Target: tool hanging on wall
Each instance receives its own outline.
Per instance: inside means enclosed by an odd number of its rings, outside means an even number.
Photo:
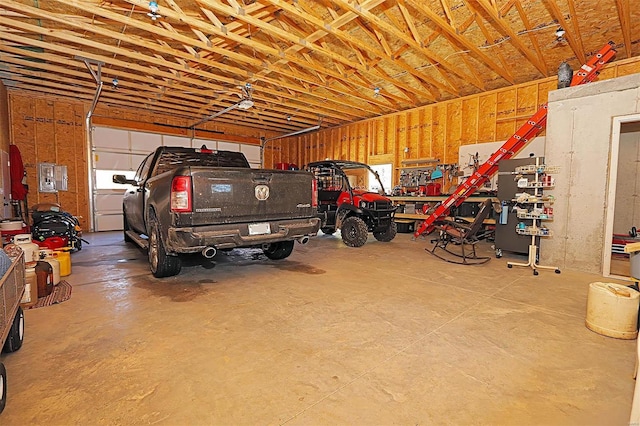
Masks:
[[[414,233],[414,239],[425,233],[430,233],[434,228],[434,222],[447,214],[452,207],[461,205],[478,188],[483,186],[498,170],[499,160],[512,158],[516,154],[534,137],[541,132],[546,123],[547,115],[547,105],[546,103],[523,125],[466,180],[456,188],[452,195],[440,204],[430,216],[421,223]],[[613,58],[616,53],[613,42],[609,42],[576,73],[575,73],[571,82],[571,86],[588,83],[594,80],[603,66]]]

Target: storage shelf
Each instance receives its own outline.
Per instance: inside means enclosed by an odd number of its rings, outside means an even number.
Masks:
[[[522,219],[526,219],[545,220],[553,220],[553,215],[545,214],[519,213],[517,213],[517,218]]]
[[[553,188],[555,185],[555,183],[550,183],[544,182],[540,181],[542,182],[531,182],[527,184],[527,185],[523,187],[518,187],[521,188]]]
[[[516,226],[516,233],[521,235],[536,236],[540,236],[544,237],[553,235],[552,231],[546,228],[529,227],[521,228],[517,228]]]
[[[530,174],[535,173],[544,174],[559,173],[560,171],[560,166],[542,165],[536,165],[532,164],[530,165],[516,167],[514,174]]]
[[[429,164],[440,163],[440,159],[434,158],[419,158],[415,159],[406,159],[401,161],[402,166],[409,164]]]

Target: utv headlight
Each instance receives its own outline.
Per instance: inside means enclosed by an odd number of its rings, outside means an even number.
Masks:
[[[368,207],[368,203],[365,201],[360,201],[360,208],[367,209]]]

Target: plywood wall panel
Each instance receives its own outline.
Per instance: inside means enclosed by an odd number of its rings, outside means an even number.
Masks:
[[[497,101],[497,93],[491,93],[489,94],[479,96],[478,127],[477,142],[492,142],[496,140],[495,136]]]
[[[456,163],[458,162],[458,149],[461,144],[462,132],[462,106],[463,102],[460,100],[446,104],[446,136],[444,142],[444,154],[442,161],[447,164]]]
[[[62,209],[80,218],[80,224],[84,229],[88,229],[89,210],[88,212],[87,155],[84,128],[84,106],[78,102],[58,100],[51,98],[25,96],[12,92],[9,97],[11,116],[11,135],[21,152],[25,168],[29,190],[27,201],[29,207],[39,203],[52,202],[61,204]],[[53,163],[67,166],[68,178],[68,191],[60,191],[56,193],[42,193],[38,191],[38,163]]]
[[[407,140],[406,145],[409,149],[409,153],[418,153],[418,146],[420,142],[421,138],[421,109],[419,110],[413,110],[408,112],[408,122],[409,132]],[[404,149],[400,149],[401,152],[404,152]]]
[[[445,156],[445,143],[447,119],[447,111],[446,104],[438,104],[433,107],[432,136],[432,156],[441,160],[444,160]]]
[[[640,60],[632,62],[617,65],[615,68],[616,69],[615,74],[616,77],[619,77],[636,73],[640,73]]]
[[[460,145],[463,145],[472,143],[476,143],[476,139],[478,130],[479,112],[478,110],[479,106],[479,97],[462,100],[461,125]]]
[[[416,156],[412,156],[411,158],[433,158],[433,113],[434,109],[432,105],[422,108],[422,121],[420,125],[420,130],[421,138]]]

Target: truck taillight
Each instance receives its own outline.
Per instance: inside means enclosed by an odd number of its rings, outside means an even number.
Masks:
[[[314,179],[312,179],[312,207],[317,207],[318,205],[318,200],[317,185],[317,181],[314,177]]]
[[[192,212],[192,201],[191,180],[191,176],[177,176],[173,178],[171,189],[171,210],[174,212]]]

